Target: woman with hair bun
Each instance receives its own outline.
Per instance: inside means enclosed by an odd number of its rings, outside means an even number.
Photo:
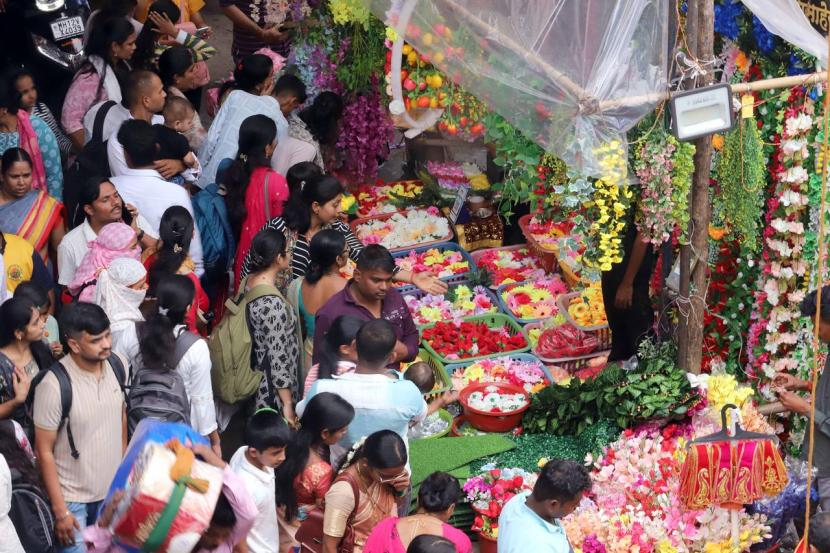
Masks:
[[[448,524],[457,504],[461,497],[461,488],[456,478],[446,472],[435,472],[426,478],[419,489],[418,498],[418,509],[416,513],[404,518],[389,517],[376,526],[367,540],[363,550],[364,553],[406,553],[409,546],[416,537],[427,534],[443,537],[453,543],[458,553],[470,553],[472,549],[471,541],[464,533]]]
[[[278,230],[262,229],[254,236],[248,257],[251,272],[241,284],[241,292],[248,293],[259,286],[271,288],[269,292],[247,303],[249,325],[252,343],[252,367],[262,372],[263,377],[254,398],[254,409],[273,408],[280,412],[291,425],[296,425],[297,419],[293,405],[298,397],[300,378],[300,344],[298,323],[290,306],[275,285],[277,276],[289,267],[289,259],[284,236]]]

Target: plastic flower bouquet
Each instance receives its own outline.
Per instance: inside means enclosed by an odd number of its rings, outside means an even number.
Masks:
[[[516,468],[501,469],[484,466],[485,471],[481,474],[468,479],[463,488],[467,499],[477,514],[472,529],[490,539],[498,539],[498,518],[507,502],[515,496],[524,492],[532,490],[537,478],[535,474]]]
[[[437,248],[431,248],[422,252],[411,251],[405,256],[395,258],[396,265],[402,270],[429,274],[441,278],[467,273],[471,269],[470,264],[459,251],[451,250],[441,250]]]
[[[427,209],[415,209],[393,214],[390,218],[372,220],[357,226],[355,234],[365,244],[380,244],[389,249],[398,249],[434,241],[447,239],[453,235],[449,226],[449,222],[434,206]]]
[[[473,363],[462,369],[457,370],[452,379],[455,387],[461,389],[472,383],[487,382],[505,382],[521,386],[529,393],[534,393],[550,384],[544,372],[542,362],[535,360],[531,361],[517,359],[506,356],[486,359]]]
[[[444,295],[426,295],[420,298],[414,295],[405,295],[404,299],[412,315],[416,325],[423,325],[440,321],[459,321],[465,317],[497,312],[498,308],[494,303],[484,287],[478,286],[472,288],[466,285],[460,285],[450,288]]]
[[[558,312],[557,299],[559,295],[569,291],[567,286],[557,274],[552,277],[521,283],[507,285],[500,291],[501,299],[510,314],[519,319],[526,320],[533,320],[549,318]]]
[[[529,249],[525,248],[510,250],[491,250],[483,253],[477,260],[477,265],[486,270],[494,287],[504,284],[537,280],[544,277],[546,273],[535,257],[531,255]]]

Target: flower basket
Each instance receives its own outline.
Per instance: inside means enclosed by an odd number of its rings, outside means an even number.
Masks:
[[[560,295],[557,299],[560,307],[560,310],[564,315],[567,321],[577,328],[584,331],[595,331],[609,328],[608,324],[589,326],[582,326],[575,321],[568,311],[568,308],[572,300],[580,296],[580,292],[572,292],[572,293]]]
[[[546,365],[554,365],[572,374],[588,365],[591,359],[609,355],[611,346],[611,339],[610,328],[606,327],[593,331],[585,331],[596,335],[598,342],[598,348],[594,351],[584,355],[571,357],[553,358],[542,356],[536,349],[536,345],[531,343],[531,352]],[[524,328],[526,335],[530,338],[530,331],[537,328],[541,328],[542,322],[527,323]]]
[[[539,260],[543,268],[549,273],[553,272],[557,266],[557,251],[543,247],[533,236],[530,232],[528,226],[534,214],[529,214],[522,216],[519,220],[519,225],[521,230],[527,241],[527,244],[530,250]]]
[[[480,261],[483,258],[489,253],[494,252],[519,252],[525,249],[529,255],[530,253],[529,246],[526,244],[519,244],[515,245],[484,249],[471,252],[471,256],[477,267],[487,269]],[[495,283],[490,286],[492,289],[496,289],[501,283]],[[530,259],[536,260],[535,256],[530,256]],[[528,278],[523,278],[520,280],[528,280]],[[541,265],[539,265],[539,269],[542,270]],[[493,278],[493,274],[491,272],[491,279]]]
[[[451,414],[446,409],[438,409],[437,414],[447,425],[445,429],[434,434],[417,438],[410,435],[409,440],[428,440],[440,438],[447,436],[451,431],[454,420]]]
[[[526,352],[529,348],[529,342],[521,326],[510,317],[506,315],[498,313],[465,318],[463,321],[468,322],[483,322],[490,328],[506,327],[509,334],[513,336],[520,334],[524,337],[526,344],[524,347],[517,348],[508,352],[501,352],[490,354],[467,357],[460,359],[448,359],[435,351],[428,341],[422,339],[423,348],[444,364],[466,362],[500,356],[506,353],[521,353]],[[422,337],[425,331],[435,326],[437,322],[429,325],[425,325],[421,330]]]
[[[447,283],[449,288],[462,285],[468,286],[469,288],[474,289],[476,285],[473,285],[468,279],[468,275],[462,274],[442,279]],[[419,289],[414,286],[410,285],[406,287],[399,289],[400,294],[405,298],[411,296],[419,300],[428,295],[428,293]],[[490,301],[495,308],[494,313],[500,313],[500,306],[495,293],[488,288],[482,287]],[[419,329],[424,327],[431,323],[419,324],[416,320],[416,325]]]
[[[521,387],[506,383],[479,383],[469,385],[460,392],[459,399],[468,422],[477,429],[487,432],[508,432],[520,425],[525,411],[530,407],[530,395]],[[476,392],[482,392],[491,388],[497,388],[500,394],[522,394],[525,399],[525,405],[513,411],[501,412],[490,412],[478,409],[469,404],[471,395]]]
[[[451,389],[452,383],[445,369],[444,365],[440,360],[436,358],[434,354],[423,348],[419,348],[417,358],[426,363],[432,368],[435,376],[436,386],[427,396],[431,398],[437,397]],[[405,369],[402,371],[405,373]]]
[[[506,314],[516,319],[518,323],[524,325],[533,322],[538,322],[549,318],[555,316],[559,309],[559,305],[557,301],[558,295],[551,294],[549,299],[547,300],[548,304],[553,303],[552,310],[544,316],[536,318],[523,318],[518,314],[513,311],[505,298],[505,294],[518,287],[534,284],[541,284],[547,282],[555,288],[562,287],[564,294],[568,292],[566,285],[557,275],[548,279],[515,283],[504,284],[498,287],[496,294],[501,310]],[[538,305],[543,302],[536,302],[530,301],[531,305]],[[552,282],[555,278],[558,282]]]
[[[357,236],[359,227],[364,224],[375,221],[386,221],[395,215],[402,214],[406,215],[415,210],[411,209],[398,212],[379,215],[371,217],[362,218],[358,218],[350,222],[350,226],[353,233]],[[446,242],[453,240],[452,224],[449,224],[449,230],[448,234],[440,238],[419,243],[415,243],[404,246],[389,249],[392,253],[408,250],[420,246],[432,246]],[[440,213],[435,216],[443,217]]]
[[[425,245],[398,251],[392,255],[397,259],[405,257],[411,252],[422,253],[434,248],[442,252],[451,251],[460,253],[463,260],[468,263],[468,270],[462,273],[441,277],[440,280],[447,282],[454,278],[460,277],[464,277],[468,274],[477,270],[475,263],[470,254],[458,244],[451,242],[446,242],[433,245]],[[418,288],[410,284],[406,284],[398,288],[403,294],[405,289],[407,291]]]
[[[390,194],[396,193],[402,196],[418,193],[424,184],[419,180],[405,180],[386,183],[364,184],[358,187],[355,194],[358,204],[357,216],[365,218],[387,213],[392,213],[401,210],[394,207]],[[386,213],[379,213],[382,209]],[[385,209],[390,206],[394,209]]]
[[[528,353],[514,353],[511,354],[490,358],[493,360],[497,360],[502,357],[506,357],[517,361],[530,362],[540,362],[541,360],[535,355]],[[449,364],[445,366],[445,370],[451,381],[452,381],[453,375],[458,371],[465,369],[478,361],[464,361],[466,362]],[[541,363],[541,369],[549,384],[554,382],[553,378],[549,370]]]

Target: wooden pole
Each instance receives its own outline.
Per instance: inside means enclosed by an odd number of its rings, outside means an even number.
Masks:
[[[705,295],[707,287],[708,228],[711,217],[711,208],[709,198],[709,183],[711,167],[712,149],[711,137],[706,136],[695,141],[694,171],[690,203],[691,219],[690,243],[681,249],[681,301],[688,297],[688,302],[681,306],[678,359],[681,369],[694,373],[699,373],[701,368],[703,333],[703,316],[705,309]],[[701,61],[713,59],[714,21],[714,11],[713,0],[697,0],[697,35],[695,57]],[[703,76],[699,85],[706,86],[712,83],[712,71]],[[689,260],[693,266],[689,271]]]

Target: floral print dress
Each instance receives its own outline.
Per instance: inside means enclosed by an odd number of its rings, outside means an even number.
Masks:
[[[255,408],[271,407],[281,412],[282,404],[277,389],[290,389],[295,402],[298,395],[298,368],[300,361],[300,348],[297,338],[297,322],[292,309],[282,297],[274,295],[267,295],[248,303],[248,318],[250,324],[253,346],[253,353],[256,368],[264,373],[258,390],[255,397]]]

